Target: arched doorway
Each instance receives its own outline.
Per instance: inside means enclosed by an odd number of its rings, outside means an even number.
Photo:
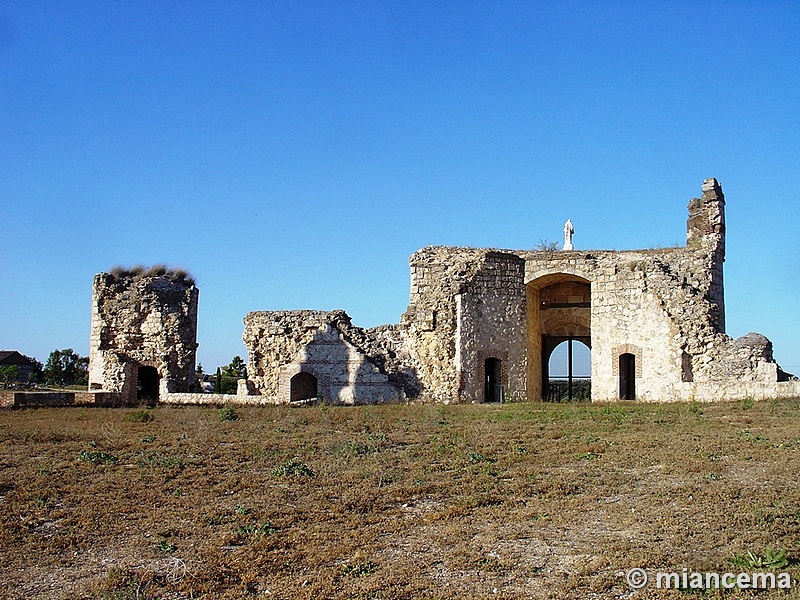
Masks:
[[[484,377],[485,385],[484,402],[502,402],[503,395],[502,382],[502,361],[497,358],[491,357],[485,359],[484,366]]]
[[[527,380],[530,400],[583,399],[591,400],[591,285],[589,281],[576,275],[564,273],[551,273],[531,280],[526,285],[527,317]],[[563,369],[552,374],[560,381],[552,385],[556,388],[563,389],[563,393],[554,389],[551,395],[551,357],[558,346],[567,342],[556,354]]]
[[[156,368],[151,366],[140,366],[137,371],[137,401],[145,403],[157,402],[159,399],[159,386],[161,378]]]
[[[545,338],[543,359],[547,362],[543,367],[546,384],[544,392],[544,399],[551,402],[572,401],[591,401],[591,360],[590,339],[583,337],[571,337],[563,338],[550,336]]]
[[[290,400],[293,401],[312,399],[318,397],[318,379],[313,375],[306,372],[300,372],[292,377],[290,381]]]
[[[624,353],[619,356],[619,396],[621,400],[635,400],[636,396],[636,356],[631,353]]]

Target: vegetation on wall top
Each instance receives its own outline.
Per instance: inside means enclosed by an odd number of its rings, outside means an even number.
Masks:
[[[132,278],[137,279],[155,277],[166,277],[174,282],[180,282],[190,286],[195,284],[195,278],[186,270],[182,268],[172,268],[162,264],[158,264],[147,267],[143,265],[138,265],[131,267],[115,266],[108,273],[118,281],[125,278]]]

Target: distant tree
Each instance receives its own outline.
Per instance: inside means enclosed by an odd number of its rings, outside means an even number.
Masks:
[[[238,355],[233,357],[232,361],[226,366],[221,367],[218,371],[218,382],[215,392],[227,394],[235,394],[237,391],[238,379],[247,378],[247,373],[246,364],[242,358]]]
[[[27,357],[33,364],[32,371],[28,378],[29,383],[37,383],[43,379],[43,364],[34,358],[32,357]]]
[[[49,356],[43,370],[43,377],[47,383],[63,386],[68,385],[86,385],[88,378],[88,358],[80,356],[71,349],[54,350]]]
[[[19,368],[17,365],[1,366],[0,369],[0,380],[2,380],[4,384],[5,389],[8,389],[9,385],[17,381],[19,377]]]
[[[224,376],[235,378],[247,378],[247,373],[246,364],[242,358],[238,355],[233,357],[232,361],[226,366],[222,368]]]
[[[198,364],[196,368],[196,374],[199,375],[203,375],[204,371],[203,372],[203,367],[201,363],[198,363]]]
[[[219,394],[223,393],[222,388],[222,376],[220,367],[218,367],[216,371],[215,390],[215,392]]]

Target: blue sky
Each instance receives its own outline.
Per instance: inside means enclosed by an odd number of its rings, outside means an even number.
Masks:
[[[735,337],[756,330],[773,339],[777,361],[800,372],[800,249],[800,5],[796,2],[309,2],[201,1],[141,2],[4,0],[0,5],[0,194],[3,259],[0,263],[0,346],[44,359],[56,347],[88,353],[92,275],[118,265],[166,263],[193,271],[200,289],[198,357],[208,371],[245,352],[241,339],[243,315],[252,310],[344,308],[362,327],[398,321],[408,302],[408,255],[429,244],[532,248],[541,240],[560,241],[565,219],[574,221],[576,249],[647,248],[685,243],[686,206],[708,176],[720,179],[727,198],[728,252],[725,268],[728,332]]]

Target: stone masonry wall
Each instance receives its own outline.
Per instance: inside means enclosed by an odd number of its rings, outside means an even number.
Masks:
[[[93,283],[92,318],[90,347],[89,388],[121,393],[126,402],[136,401],[137,374],[139,367],[154,367],[170,392],[188,392],[194,381],[196,354],[197,309],[199,292],[192,281],[168,271],[154,277],[141,272],[118,274],[101,273],[95,276]]]
[[[504,386],[518,397],[524,395],[525,385],[524,327],[525,299],[523,281],[524,266],[519,257],[513,254],[484,249],[428,247],[415,253],[410,259],[411,275],[410,304],[400,323],[406,329],[409,352],[419,365],[419,379],[423,387],[422,400],[438,402],[483,401],[484,359],[494,357],[504,361]]]
[[[725,199],[721,187],[715,178],[704,180],[702,187],[703,196],[691,200],[688,207],[687,232],[687,249],[705,251],[708,278],[706,297],[713,306],[711,315],[715,329],[721,333],[725,333],[724,290],[723,279],[723,265],[725,258],[725,236],[726,232],[725,215]]]
[[[725,335],[723,275],[725,237],[724,196],[716,179],[705,180],[701,197],[690,201],[686,247],[633,251],[540,251],[520,252],[486,249],[427,247],[411,256],[411,290],[409,307],[402,319],[410,355],[417,360],[424,398],[444,402],[480,401],[483,395],[480,362],[492,353],[504,361],[504,376],[515,380],[503,382],[534,401],[541,397],[542,331],[573,335],[590,330],[592,357],[592,399],[613,400],[620,398],[620,355],[633,354],[636,358],[636,398],[657,401],[685,398],[714,399],[721,382],[746,381],[774,390],[779,377],[771,353],[749,353],[745,361],[735,358],[743,353],[742,344]],[[526,291],[512,275],[516,255],[524,260]],[[562,304],[545,294],[566,293],[577,305]],[[590,289],[589,308],[583,308],[586,281]]]
[[[194,405],[221,406],[226,404],[241,405],[264,405],[279,404],[274,397],[268,396],[245,394],[186,393],[165,393],[160,396],[159,402],[163,404]]]
[[[592,400],[613,400],[619,397],[619,355],[632,352],[637,358],[636,389],[638,399],[656,401],[679,399],[709,400],[735,396],[736,382],[749,381],[752,385],[746,390],[742,387],[741,398],[760,385],[764,394],[776,389],[778,367],[774,362],[771,351],[752,351],[752,346],[725,336],[723,274],[725,240],[724,197],[717,180],[704,181],[702,197],[690,201],[686,247],[624,252],[521,252],[526,261],[526,281],[529,285],[558,273],[574,275],[591,283]],[[529,362],[537,360],[531,351],[536,341],[529,339]]]
[[[107,392],[77,391],[19,391],[7,390],[0,392],[0,408],[30,408],[64,406],[95,406],[118,407],[124,404],[119,394]]]
[[[696,380],[711,379],[715,363],[714,348],[724,340],[718,328],[721,297],[715,303],[708,300],[710,273],[713,267],[703,249],[671,248],[651,251],[601,252],[530,252],[521,254],[526,260],[526,280],[529,285],[555,273],[572,275],[591,282],[592,396],[594,400],[610,400],[619,398],[618,360],[621,353],[632,353],[638,357],[637,398],[644,400],[661,400],[683,395],[682,383],[690,379]],[[528,361],[536,361],[538,357],[529,355]]]
[[[516,255],[489,251],[483,258],[480,270],[461,287],[461,291],[456,297],[457,326],[455,368],[459,383],[459,402],[486,401],[485,374],[486,359],[495,358],[501,361],[501,383],[504,400],[523,400],[527,397],[526,382],[526,344],[525,329],[526,303],[524,281],[524,262]]]
[[[681,382],[682,347],[689,338],[701,346],[700,338],[714,335],[708,316],[711,306],[691,283],[701,284],[705,253],[679,249],[637,252],[524,252],[517,255],[496,250],[434,247],[418,251],[411,259],[412,284],[409,308],[402,320],[408,331],[410,352],[421,365],[420,377],[428,399],[447,402],[479,401],[483,398],[481,360],[497,350],[507,352],[506,367],[514,382],[505,385],[532,400],[539,399],[541,381],[526,381],[526,365],[542,360],[537,338],[542,329],[526,327],[525,292],[523,285],[560,274],[590,282],[593,398],[617,399],[619,375],[613,371],[620,354],[613,351],[631,347],[641,355],[644,369],[638,382],[640,398],[665,398],[663,394]],[[500,259],[525,269],[524,281],[513,278],[487,286],[493,277],[485,266]],[[692,311],[693,325],[681,330],[664,305],[680,317]],[[686,280],[686,291],[672,289],[676,283]],[[491,337],[502,331],[496,342]]]
[[[250,379],[231,397],[184,393],[193,379],[196,343],[197,290],[191,282],[164,274],[158,277],[97,275],[94,282],[89,386],[135,398],[137,368],[154,366],[162,378],[161,396],[164,402],[282,403],[291,401],[295,381],[295,401],[314,394],[336,403],[373,403],[409,400],[450,403],[486,401],[486,381],[499,381],[506,399],[541,400],[544,356],[562,339],[570,337],[591,341],[592,400],[618,400],[623,369],[633,371],[636,399],[649,401],[734,399],[748,397],[775,397],[800,393],[800,382],[782,371],[773,359],[770,341],[756,333],[734,340],[725,334],[723,267],[725,256],[725,198],[716,179],[705,180],[701,196],[689,202],[686,247],[627,251],[520,251],[430,246],[410,257],[411,283],[409,305],[399,324],[366,329],[353,326],[345,311],[279,311],[250,313],[245,317],[243,338],[248,351]]]
[[[395,402],[404,400],[415,393],[416,378],[412,366],[403,363],[409,359],[408,355],[398,356],[392,347],[392,341],[397,348],[397,332],[384,328],[371,332],[352,326],[349,316],[343,311],[270,311],[249,313],[245,318],[244,342],[249,354],[248,373],[255,393],[272,398],[277,402],[289,401],[292,378],[300,373],[308,373],[316,378],[318,394],[323,400],[342,404]]]
[[[408,308],[401,318],[401,324],[407,332],[409,353],[415,358],[419,366],[418,377],[424,388],[421,400],[446,403],[459,401],[459,391],[461,387],[455,363],[457,322],[456,299],[462,284],[478,272],[483,251],[474,249],[454,249],[428,247],[415,252],[409,259],[411,276],[410,299]]]

